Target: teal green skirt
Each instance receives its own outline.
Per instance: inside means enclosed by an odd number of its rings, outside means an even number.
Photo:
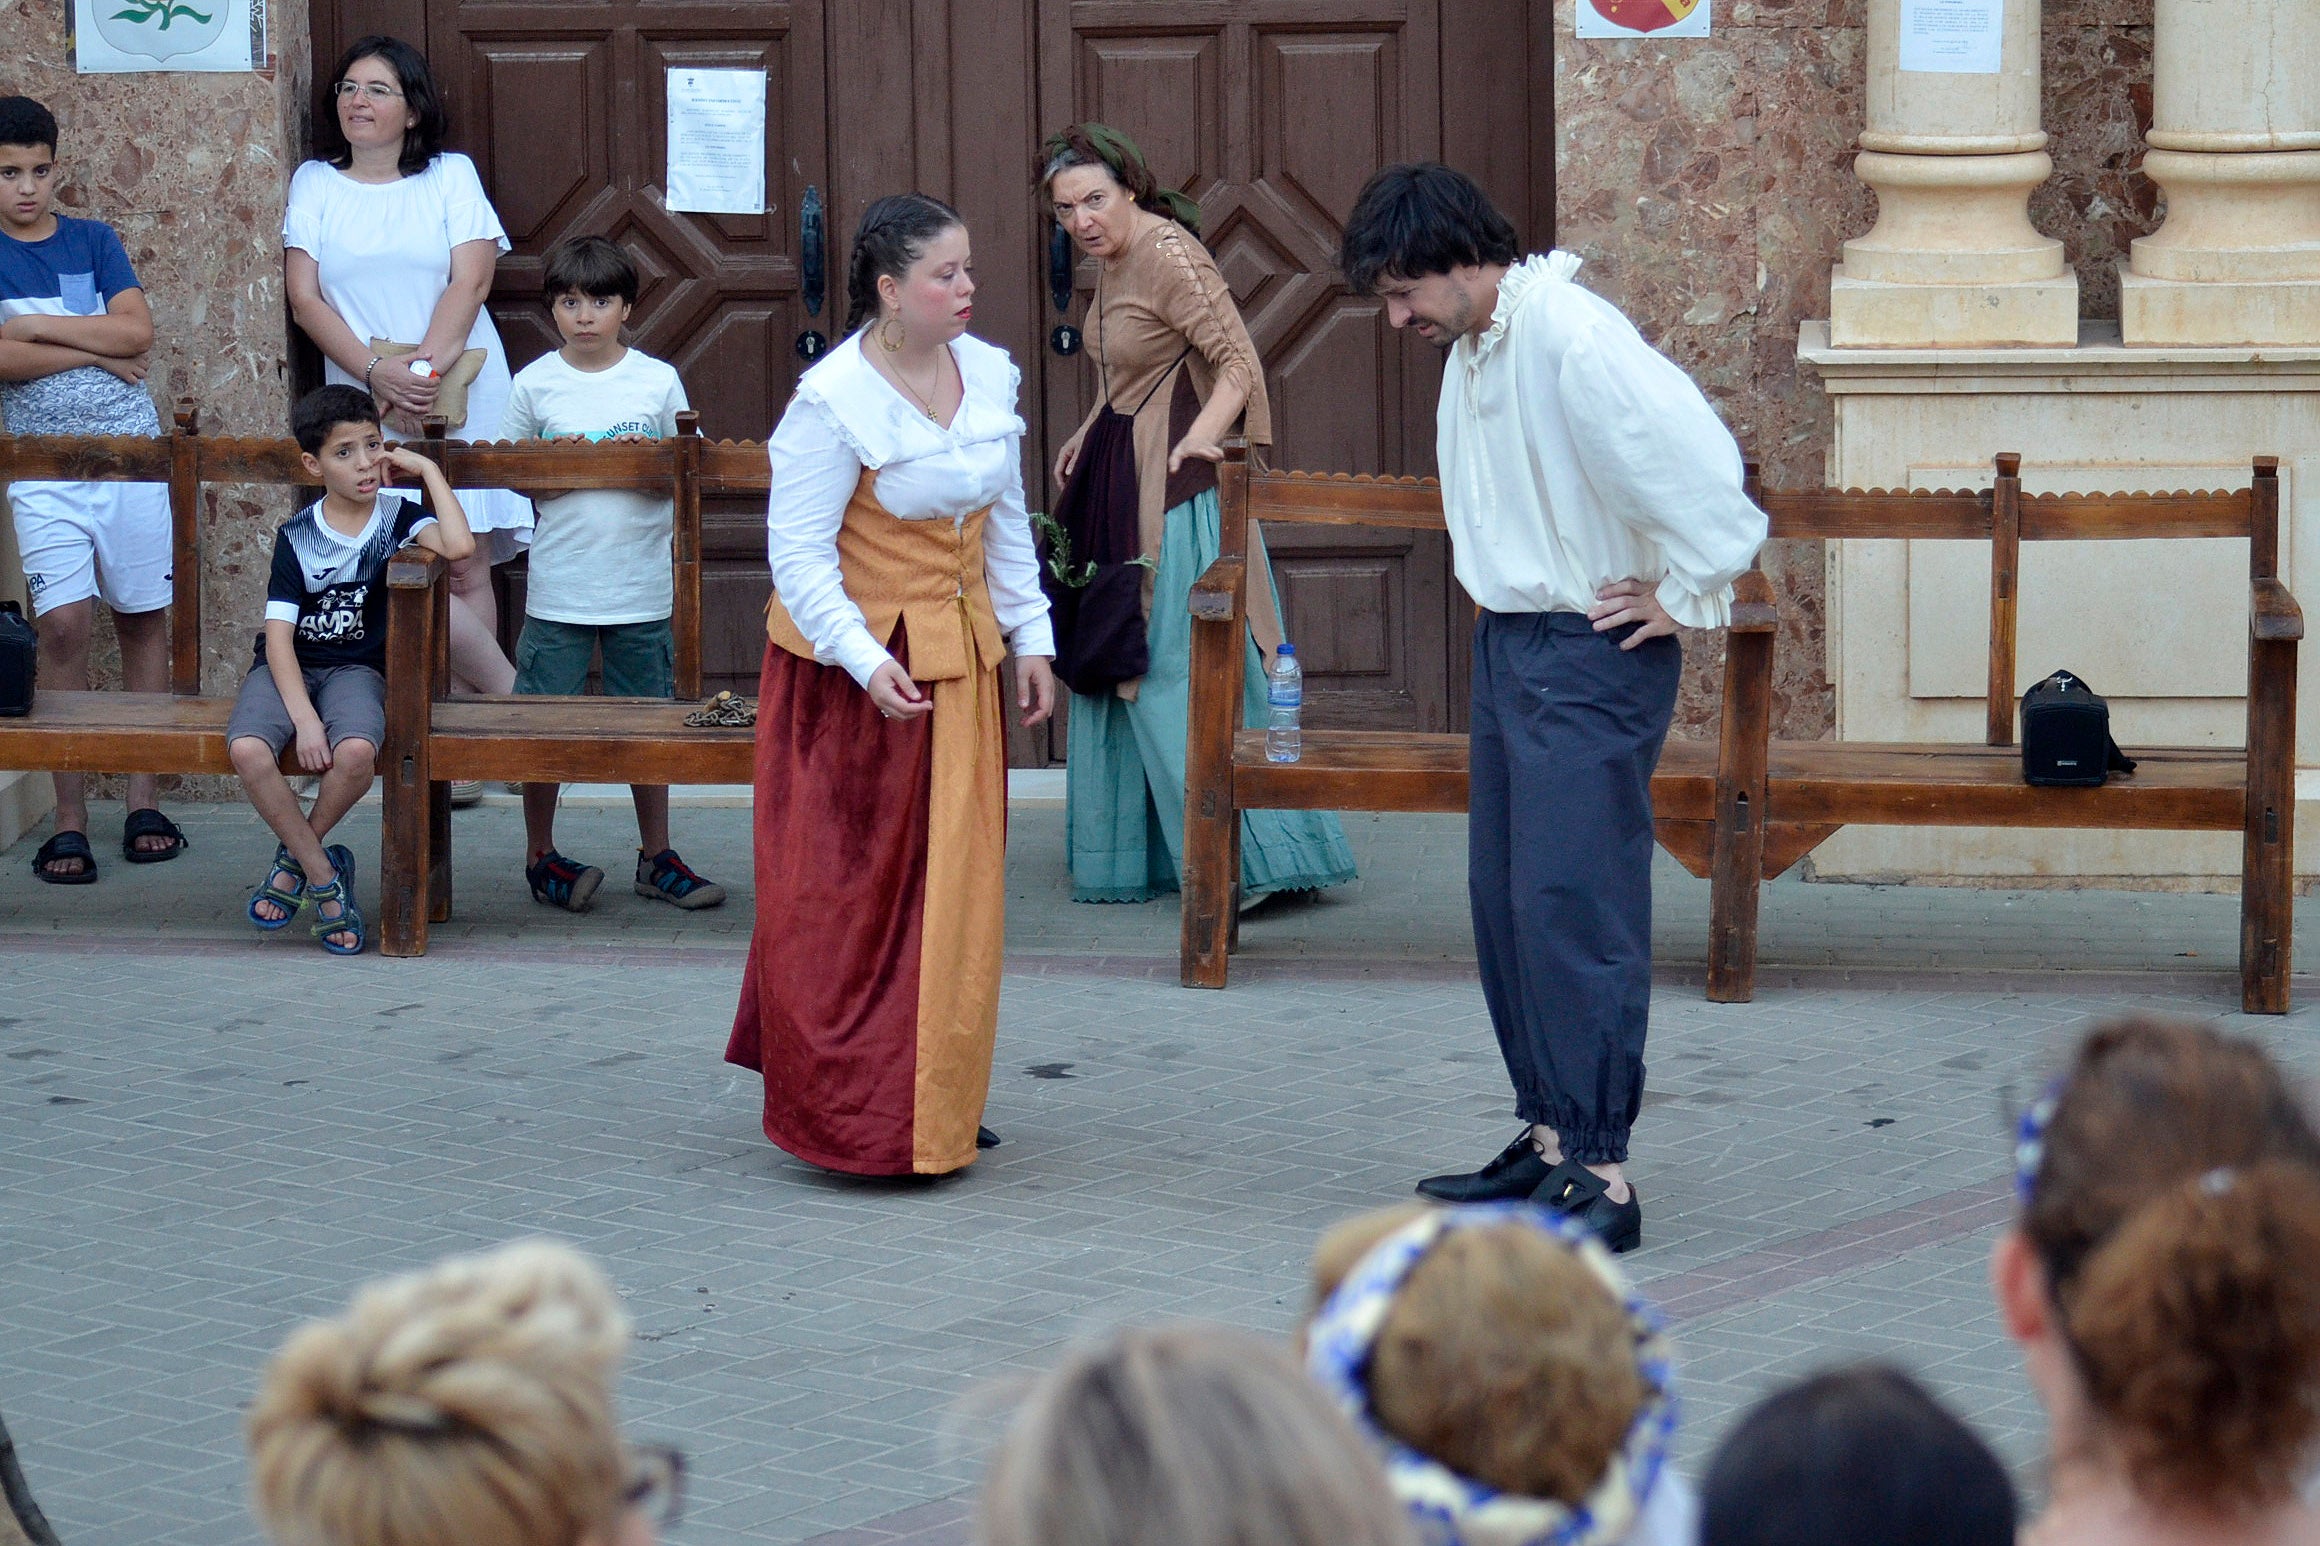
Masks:
[[[1167,511],[1149,625],[1150,665],[1133,702],[1112,694],[1071,696],[1067,746],[1067,850],[1075,901],[1138,902],[1179,889],[1183,841],[1190,649],[1189,591],[1220,551],[1220,513],[1216,494],[1210,490]],[[1312,890],[1352,881],[1357,869],[1341,823],[1332,812],[1257,810],[1242,814],[1240,875],[1243,898],[1275,891]],[[1246,641],[1242,724],[1258,728],[1266,722],[1264,666],[1254,639]]]

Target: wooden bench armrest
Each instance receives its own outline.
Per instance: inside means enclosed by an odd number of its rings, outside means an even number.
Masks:
[[[1777,630],[1778,612],[1768,577],[1759,570],[1750,569],[1735,579],[1729,630],[1738,633],[1768,633]]]
[[[397,551],[391,559],[388,568],[387,582],[390,589],[429,589],[448,572],[448,563],[440,555],[420,545],[410,544]]]
[[[2303,619],[2300,606],[2286,585],[2276,578],[2262,578],[2253,581],[2251,603],[2251,625],[2253,636],[2258,641],[2299,641],[2304,635]]]
[[[1230,622],[1240,614],[1246,559],[1237,555],[1224,555],[1215,560],[1193,585],[1189,597],[1189,612],[1196,621]]]

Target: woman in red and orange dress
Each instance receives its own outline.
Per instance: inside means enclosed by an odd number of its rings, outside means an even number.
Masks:
[[[769,556],[774,582],[757,724],[755,811],[757,922],[727,1060],[764,1075],[764,1132],[785,1151],[824,1167],[864,1175],[945,1174],[975,1159],[990,1074],[1003,952],[1006,777],[999,663],[1012,644],[1024,725],[1046,720],[1054,703],[1051,633],[1022,491],[1016,368],[1005,352],[966,334],[974,288],[966,227],[947,205],[917,194],[880,199],[866,211],[851,257],[849,337],[805,374],[770,443]]]

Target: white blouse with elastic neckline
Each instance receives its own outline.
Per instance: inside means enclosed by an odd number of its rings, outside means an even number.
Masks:
[[[822,663],[840,665],[862,686],[891,656],[844,590],[836,539],[863,470],[875,472],[874,490],[885,511],[902,520],[960,520],[981,509],[991,510],[984,532],[985,576],[997,622],[1017,655],[1053,655],[1054,646],[1021,477],[1020,442],[1026,427],[1015,411],[1020,374],[1005,350],[964,334],[950,346],[964,389],[961,405],[946,428],[910,402],[863,356],[858,332],[801,376],[796,394],[769,441],[768,557],[777,594]]]

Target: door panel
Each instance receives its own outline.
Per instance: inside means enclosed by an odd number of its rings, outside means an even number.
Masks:
[[[1432,392],[1440,367],[1384,326],[1376,302],[1347,294],[1334,269],[1342,220],[1364,180],[1382,165],[1440,153],[1438,0],[1353,0],[1321,7],[1295,0],[1189,7],[1166,0],[1042,0],[1044,127],[1092,117],[1135,137],[1162,181],[1200,199],[1205,239],[1240,307],[1264,364],[1274,412],[1274,465],[1342,471],[1420,473],[1432,470]],[[1447,542],[1438,535],[1286,527],[1266,532],[1289,631],[1303,658],[1311,719],[1318,726],[1448,729],[1451,717],[1444,621],[1449,580]],[[1092,403],[1094,367],[1041,356],[1051,441],[1058,443]],[[1082,264],[1083,306],[1094,270]]]

